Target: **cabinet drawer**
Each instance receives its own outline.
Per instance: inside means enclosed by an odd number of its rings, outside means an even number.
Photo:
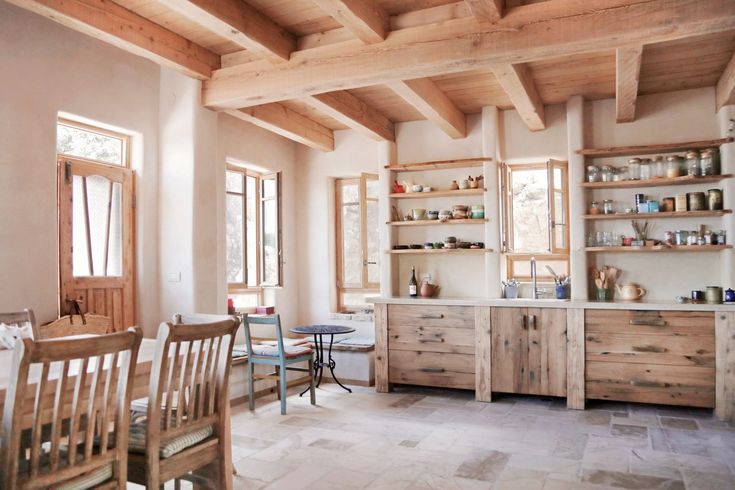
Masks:
[[[475,389],[475,359],[473,355],[415,351],[389,350],[389,379],[390,383],[396,383],[465,389]]]
[[[714,312],[686,311],[631,310],[630,310],[585,310],[585,333],[625,333],[693,335],[714,335]]]
[[[713,408],[715,400],[715,371],[712,367],[686,366],[588,361],[586,365],[586,376],[585,389],[587,398],[596,399],[692,406]]]
[[[664,332],[655,334],[630,332],[625,329],[619,333],[597,332],[586,332],[585,337],[585,356],[587,361],[598,361],[653,364],[679,366],[690,366],[715,367],[715,344],[714,331],[707,335],[675,334]]]
[[[475,347],[475,334],[474,329],[466,328],[453,328],[445,326],[438,327],[417,325],[395,325],[391,324],[388,328],[389,346],[391,350],[427,351],[434,352],[443,352],[474,355]]]
[[[414,306],[404,305],[388,305],[388,326],[399,325],[433,327],[460,328],[474,328],[474,307],[468,306],[440,306],[418,305]]]

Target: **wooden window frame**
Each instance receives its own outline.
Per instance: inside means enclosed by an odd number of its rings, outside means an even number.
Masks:
[[[515,275],[515,262],[529,261],[533,256],[547,260],[566,260],[566,272],[569,271],[570,250],[569,223],[569,195],[568,162],[550,159],[547,162],[500,164],[501,180],[503,232],[503,252],[506,257],[506,278],[524,281],[531,281],[530,275]],[[533,252],[523,251],[515,251],[513,247],[513,234],[512,195],[510,189],[511,175],[514,170],[532,170],[535,169],[547,169],[547,200],[548,204],[547,215],[549,226],[549,240],[550,248],[546,251]],[[555,196],[558,192],[563,196],[564,210],[564,223],[558,223],[554,220],[555,214]],[[564,247],[556,243],[555,228],[559,226],[564,226]],[[561,169],[562,177],[561,189],[555,189],[554,172],[557,168]],[[537,279],[543,281],[553,281],[553,277],[545,271],[538,271]],[[560,274],[565,271],[555,271]]]
[[[336,259],[337,307],[340,312],[364,308],[364,306],[343,304],[343,294],[348,293],[360,293],[364,294],[379,293],[381,284],[368,282],[368,273],[369,259],[368,255],[367,202],[378,202],[378,198],[367,198],[367,180],[378,180],[377,174],[363,173],[358,177],[336,178],[334,186],[335,190],[335,203]],[[342,200],[342,186],[347,185],[353,185],[358,184],[358,201],[360,220],[360,236],[362,260],[361,284],[345,284],[343,275],[344,271],[343,242],[342,209],[345,204]]]
[[[77,121],[61,117],[57,119],[57,126],[61,125],[71,127],[83,131],[97,134],[121,140],[122,148],[121,164],[116,164],[99,160],[86,158],[63,153],[56,153],[60,157],[82,161],[92,162],[98,164],[111,166],[117,168],[130,168],[130,142],[130,135],[102,128]]]
[[[259,177],[259,206],[258,210],[259,218],[258,220],[260,237],[258,250],[260,256],[259,261],[260,267],[259,276],[261,287],[283,287],[283,257],[282,234],[282,197],[281,172],[273,172],[275,173],[261,174]],[[265,223],[263,219],[265,203],[269,201],[276,201],[276,231],[277,235],[276,239],[277,247],[276,253],[277,257],[277,283],[267,284],[263,282],[262,283],[265,269],[265,254],[263,250],[264,244],[262,238],[265,233]],[[263,188],[266,180],[275,180],[276,195],[272,197],[264,197]]]
[[[240,174],[242,179],[242,193],[227,191],[225,186],[226,195],[235,195],[242,196],[243,238],[242,254],[243,252],[243,283],[232,283],[228,281],[228,294],[258,294],[258,302],[262,302],[264,287],[282,287],[282,244],[281,193],[280,172],[265,174],[259,173],[244,167],[234,165],[227,163],[226,172],[232,172]],[[264,259],[262,235],[263,237],[263,222],[262,217],[264,202],[275,198],[262,198],[262,191],[263,179],[276,178],[276,188],[278,235],[277,239],[279,260],[278,267],[278,284],[263,284]],[[255,227],[256,255],[255,259],[256,265],[256,272],[255,286],[248,286],[247,253],[247,245],[249,238],[247,228],[247,200],[248,196],[247,181],[248,177],[255,179],[255,196],[256,208]]]

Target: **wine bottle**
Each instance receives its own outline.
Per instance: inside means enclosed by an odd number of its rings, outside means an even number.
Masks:
[[[418,286],[415,271],[415,267],[412,267],[412,272],[411,277],[409,281],[409,293],[410,297],[417,297],[418,293]]]

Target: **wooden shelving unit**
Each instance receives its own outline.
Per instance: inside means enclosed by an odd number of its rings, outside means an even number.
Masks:
[[[428,220],[406,221],[394,221],[385,223],[391,226],[427,226],[462,225],[483,224],[489,221],[486,219],[451,219],[444,222],[437,220]]]
[[[728,210],[703,211],[669,212],[647,213],[624,213],[592,215],[588,214],[582,217],[587,220],[626,220],[631,219],[635,220],[642,219],[655,219],[678,218],[692,218],[715,217],[719,217],[732,213],[732,210]]]
[[[699,150],[718,146],[735,141],[732,137],[718,139],[664,144],[612,147],[588,149],[583,149],[577,150],[578,154],[591,158],[601,158],[621,156],[644,155],[667,153],[682,152],[688,150]]]
[[[635,253],[658,252],[710,252],[719,251],[732,248],[732,245],[673,245],[669,246],[659,245],[649,247],[624,246],[606,247],[586,247],[584,251],[596,253]]]
[[[414,163],[386,165],[385,168],[394,171],[401,172],[448,169],[465,168],[480,167],[486,162],[492,161],[492,158],[466,158],[468,159],[463,159],[436,161]]]
[[[394,193],[390,194],[390,198],[401,199],[421,199],[426,198],[449,197],[456,197],[481,195],[487,190],[484,188],[475,188],[477,189],[451,190],[442,190],[427,192]]]
[[[420,249],[389,250],[387,253],[392,254],[442,254],[446,255],[469,254],[479,254],[493,252],[493,249],[425,249]]]
[[[644,180],[631,180],[612,182],[584,182],[579,185],[587,189],[609,189],[632,188],[657,187],[665,186],[690,185],[719,182],[724,179],[732,178],[734,174],[717,175],[698,177],[685,176],[672,178],[660,178]]]

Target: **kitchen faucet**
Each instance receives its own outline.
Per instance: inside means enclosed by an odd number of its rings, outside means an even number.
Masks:
[[[537,266],[535,257],[531,257],[530,261],[532,284],[532,299],[539,299],[539,293],[543,293],[547,291],[544,289],[539,289],[537,286]]]

